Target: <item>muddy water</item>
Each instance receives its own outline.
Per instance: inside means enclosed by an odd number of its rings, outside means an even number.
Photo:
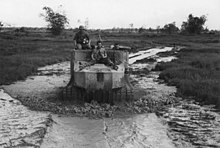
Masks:
[[[115,148],[122,147],[128,148],[133,147],[142,148],[168,148],[177,147],[181,148],[190,147],[218,147],[220,142],[219,138],[220,133],[218,129],[219,127],[219,115],[209,108],[203,107],[194,102],[189,103],[182,100],[178,105],[168,108],[162,112],[162,116],[159,118],[154,113],[131,116],[118,116],[112,119],[108,118],[93,120],[86,118],[59,116],[54,114],[50,117],[49,113],[35,112],[28,109],[2,91],[0,93],[0,147],[6,147],[15,146],[28,147],[59,148],[86,147],[90,148],[95,147],[106,148],[111,147]],[[45,67],[40,69],[36,76],[29,77],[26,81],[17,83],[10,86],[4,86],[3,88],[14,93],[21,92],[30,95],[39,95],[39,97],[48,93],[55,92],[54,87],[60,87],[64,86],[68,83],[69,75],[69,63],[67,62]],[[146,92],[146,96],[159,101],[166,99],[171,99],[175,97],[176,88],[167,86],[158,81],[158,72],[151,72],[150,74],[138,76],[133,75],[132,78],[137,80],[136,86],[143,88]],[[156,62],[143,64],[132,64],[137,60],[149,57],[157,60],[155,61],[170,61],[176,57],[170,57],[160,58],[154,54],[160,52],[169,51],[173,48],[167,47],[160,49],[156,48],[130,55],[131,67],[136,70],[146,68],[150,70],[155,66]],[[53,119],[53,124],[48,129],[47,125],[49,119]],[[211,114],[206,115],[207,111]],[[47,134],[45,135],[46,131],[47,128]],[[43,143],[41,143],[43,138]]]
[[[175,147],[195,147],[197,148],[220,147],[220,113],[215,110],[213,106],[209,106],[199,105],[199,103],[191,100],[185,100],[178,98],[179,102],[171,106],[166,108],[165,111],[161,111],[162,116],[161,119],[165,119],[168,124],[168,133],[169,137],[174,141]],[[174,87],[168,86],[158,81],[159,72],[151,72],[147,75],[143,76],[131,76],[139,83],[135,84],[140,86],[139,87],[146,89],[147,97],[159,102],[163,100],[169,100],[175,97],[176,88]],[[152,55],[149,57],[147,56],[148,52],[142,51],[142,54],[138,53],[137,54],[145,58],[154,58],[158,62],[167,62],[176,58],[172,56],[170,57],[164,57],[162,58]],[[132,67],[135,70],[139,70],[145,68],[150,70],[155,67],[155,62],[153,63],[143,64],[133,64]],[[136,59],[140,59],[142,58],[137,56]],[[130,62],[134,63],[134,61]]]
[[[40,146],[42,142],[42,138],[46,132],[47,126],[47,124],[49,124],[50,117],[48,113],[36,112],[37,111],[34,112],[29,110],[25,107],[18,101],[12,98],[1,89],[0,90],[0,147],[38,147]]]
[[[146,58],[159,58],[159,56],[155,55],[160,52],[165,52],[170,51],[174,48],[170,47],[166,47],[164,48],[160,48],[162,49],[157,48],[153,48],[146,51],[140,51],[136,53],[132,54],[129,55],[129,64],[133,64],[135,61]]]
[[[216,110],[211,106],[200,106],[198,102],[186,100],[181,100],[179,104],[174,107],[168,108],[168,110],[163,115],[163,116],[167,121],[169,125],[170,135],[175,142],[173,142],[177,145],[179,145],[179,140],[181,139],[192,144],[195,147],[203,148],[214,147],[220,147],[220,114],[214,111]]]
[[[13,127],[14,131],[13,135],[9,133],[13,131],[12,129],[7,132],[1,133],[1,137],[9,137],[1,141],[3,147],[9,146],[19,146],[23,147],[28,146],[33,147],[37,147],[41,144],[44,134],[45,138],[41,147],[58,147],[56,148],[65,147],[107,147],[159,147],[163,148],[165,147],[169,148],[175,147],[167,135],[167,127],[162,120],[158,118],[155,114],[148,114],[132,116],[125,116],[109,119],[91,120],[87,118],[68,117],[52,115],[53,125],[47,130],[47,134],[45,135],[45,130],[47,125],[46,122],[49,118],[49,114],[36,112],[28,110],[27,108],[21,105],[17,105],[13,110],[2,108],[2,115],[4,112],[5,119],[9,120],[15,116],[10,117],[7,111],[13,112],[17,118],[11,121],[17,123],[18,128]],[[46,95],[54,91],[54,87],[64,86],[68,82],[69,76],[69,62],[57,64],[51,66],[47,66],[39,69],[39,72],[34,76],[29,77],[26,81],[21,81],[15,84],[2,87],[9,92],[14,92],[11,94],[17,94],[27,96],[39,96]],[[19,127],[20,123],[26,129],[21,131]],[[8,129],[4,123],[2,127],[2,130]],[[23,110],[20,115],[16,115],[19,111]],[[8,127],[13,125],[7,123]],[[13,139],[17,139],[12,144]],[[40,133],[38,129],[42,129]],[[11,101],[8,101],[10,106]],[[25,134],[21,135],[23,131]],[[20,133],[16,135],[16,133]],[[32,134],[37,133],[39,134]]]
[[[125,117],[117,117],[112,119],[108,119],[92,120],[87,118],[67,117],[60,116],[54,115],[52,117],[55,122],[51,128],[46,136],[42,145],[43,148],[62,147],[75,147],[102,148],[119,148],[117,147],[132,148],[136,147],[139,148],[145,148],[149,147],[160,148],[170,148],[174,147],[173,143],[167,135],[167,127],[162,120],[157,117],[154,113],[149,114],[145,114]],[[165,87],[155,87],[153,80],[155,79],[153,75],[145,79],[147,83],[141,79],[137,85],[141,85],[144,89],[149,90],[155,89],[154,93],[149,96],[162,97],[166,94],[175,92],[175,89],[165,89]],[[160,51],[168,51],[173,48],[166,48],[164,49],[154,49],[150,51],[148,56],[151,56]],[[142,58],[147,58],[146,52],[142,55]],[[138,65],[134,64],[133,67],[140,68]],[[135,59],[137,60],[141,58],[136,56]],[[162,90],[167,90],[163,93],[161,93]],[[167,59],[172,61],[172,57]],[[156,93],[162,96],[155,95]],[[152,67],[151,64],[147,66]],[[151,85],[148,85],[150,81]],[[155,90],[161,91],[159,92]],[[135,62],[135,60],[132,61]]]
[[[49,131],[49,134],[47,134],[43,144],[42,143],[42,148],[52,148],[57,147],[62,148],[79,148],[83,147],[94,148],[116,148],[120,147],[129,148],[145,148],[149,147],[164,148],[170,148],[174,147],[171,140],[166,136],[167,128],[158,117],[154,114],[146,114],[142,115],[138,115],[130,117],[122,117],[111,119],[110,118],[98,120],[93,120],[86,118],[81,118],[73,117],[75,118],[65,117],[59,117],[54,115],[53,118],[55,122]]]
[[[159,113],[163,115],[159,117],[161,120],[164,119],[168,125],[168,133],[169,137],[173,140],[175,147],[182,147],[180,148],[189,147],[203,148],[214,147],[220,147],[220,113],[215,110],[212,106],[202,106],[197,102],[190,100],[183,100],[180,98],[178,98],[179,102],[176,104],[172,105]],[[145,77],[133,76],[133,79],[139,82],[135,85],[146,89],[146,96],[156,101],[156,102],[160,102],[164,100],[172,100],[172,98],[176,98],[175,96],[176,88],[174,87],[168,86],[164,84],[157,80],[159,72],[152,72]]]

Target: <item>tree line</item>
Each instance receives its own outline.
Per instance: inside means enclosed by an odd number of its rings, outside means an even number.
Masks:
[[[185,20],[182,24],[180,29],[176,26],[175,22],[164,25],[164,27],[163,28],[157,27],[157,32],[162,32],[170,34],[179,33],[198,34],[205,30],[209,30],[206,28],[204,28],[204,25],[207,20],[206,16],[205,15],[199,16],[201,17],[194,16],[191,14],[190,13],[186,22]],[[47,28],[53,35],[60,35],[65,28],[69,23],[68,19],[65,13],[57,12],[55,11],[49,7],[43,7],[44,13],[41,13],[40,16],[44,18],[44,20],[48,23]],[[144,31],[144,27],[143,29],[142,27],[138,29],[139,34],[140,33]],[[3,24],[0,20],[0,31],[3,26]],[[151,29],[152,28],[148,29],[151,30]],[[133,23],[132,26],[133,28]]]
[[[186,22],[185,20],[182,24],[180,30],[175,24],[175,22],[167,24],[160,30],[163,32],[165,32],[170,34],[179,32],[184,33],[195,34],[199,34],[203,31],[208,29],[203,27],[205,26],[204,25],[207,20],[206,16],[205,15],[199,16],[201,17],[194,16],[191,14],[190,13]]]

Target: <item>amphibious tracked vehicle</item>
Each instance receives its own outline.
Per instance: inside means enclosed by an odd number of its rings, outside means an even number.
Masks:
[[[70,100],[79,100],[89,102],[92,100],[96,100],[97,102],[108,103],[113,104],[124,100],[129,101],[133,99],[132,87],[129,81],[129,77],[127,73],[128,67],[128,52],[126,51],[106,50],[109,59],[117,66],[117,70],[111,67],[104,64],[94,62],[91,57],[92,51],[88,49],[89,50],[73,50],[71,54],[71,59],[70,63],[71,71],[71,77],[70,81],[63,91],[62,94],[62,98]]]

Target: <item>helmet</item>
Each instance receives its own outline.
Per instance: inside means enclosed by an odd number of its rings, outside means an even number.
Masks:
[[[82,26],[79,26],[80,31],[81,30],[84,30],[85,29],[84,26],[80,25]]]

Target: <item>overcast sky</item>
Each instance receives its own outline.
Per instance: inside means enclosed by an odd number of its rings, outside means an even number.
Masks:
[[[0,0],[0,21],[7,23],[13,26],[22,27],[20,26],[35,27],[45,27],[46,23],[43,19],[39,14],[45,12],[41,9],[45,6],[51,7],[54,10],[60,10],[58,5],[62,5],[62,10],[64,10],[69,21],[70,22],[69,27],[75,28],[84,23],[87,18],[89,22],[89,28],[98,28],[129,27],[129,24],[133,23],[135,28],[143,27],[148,28],[150,27],[155,28],[158,26],[163,27],[165,24],[174,22],[175,20],[177,26],[180,27],[183,21],[186,21],[189,14],[191,13],[196,16],[206,15],[208,20],[205,25],[210,29],[216,29],[220,30],[220,0]]]

